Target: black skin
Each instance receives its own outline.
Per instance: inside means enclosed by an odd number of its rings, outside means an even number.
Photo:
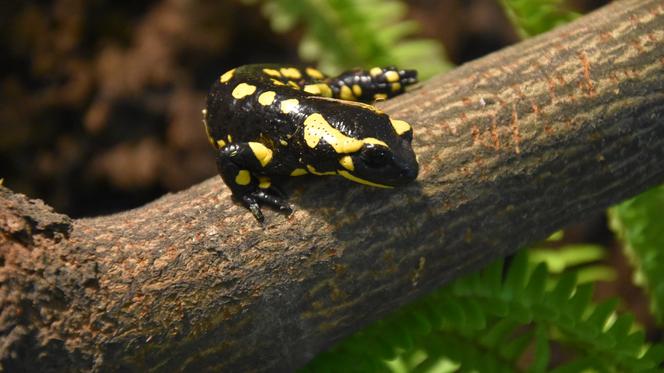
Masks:
[[[219,174],[237,199],[248,208],[260,223],[264,220],[259,204],[266,204],[288,214],[292,212],[282,193],[273,186],[260,185],[259,177],[266,181],[269,176],[289,176],[294,170],[312,168],[315,173],[348,173],[370,185],[374,183],[389,187],[406,184],[417,177],[418,165],[411,146],[412,129],[398,133],[388,116],[372,106],[339,99],[343,98],[368,103],[375,101],[376,95],[389,98],[404,92],[405,87],[417,82],[415,70],[401,70],[391,67],[348,71],[336,77],[314,76],[308,74],[306,69],[280,65],[243,65],[214,83],[208,95],[205,116],[205,125],[211,141],[217,149],[217,162]],[[321,114],[327,124],[340,132],[349,141],[359,145],[352,149],[337,150],[322,137],[314,147],[306,141],[305,132],[310,133],[304,123],[313,114]],[[272,159],[263,166],[248,143],[260,143],[271,151]],[[252,92],[238,98],[233,96],[233,92],[241,82],[255,87]],[[275,92],[274,100],[266,105],[259,103],[259,95],[269,91]],[[297,98],[298,104],[285,113],[282,109],[281,101]],[[323,92],[305,92],[305,85],[325,84]],[[345,156],[352,158],[353,170],[348,170],[340,165],[340,159]],[[249,171],[250,179],[238,179],[238,173],[243,170]],[[278,76],[273,73],[285,69],[290,69]],[[263,69],[272,69],[273,75],[267,74]],[[349,98],[353,85],[358,86]],[[372,141],[366,138],[380,140],[378,144]],[[321,97],[326,94],[333,97]]]

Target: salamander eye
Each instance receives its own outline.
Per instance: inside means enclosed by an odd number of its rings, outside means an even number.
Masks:
[[[385,166],[388,162],[390,158],[389,151],[385,148],[381,146],[376,146],[372,144],[366,146],[360,155],[367,167],[374,168],[379,168]]]

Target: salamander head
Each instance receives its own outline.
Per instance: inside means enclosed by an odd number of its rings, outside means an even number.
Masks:
[[[363,145],[358,151],[341,156],[338,160],[342,168],[337,172],[342,176],[359,183],[380,187],[390,187],[407,184],[417,178],[419,167],[411,145],[412,135],[412,129],[399,135],[393,128],[394,133],[385,134],[375,134],[380,137],[363,137]],[[399,121],[403,126],[408,125],[404,122]]]
[[[304,119],[304,138],[308,147],[312,149],[318,149],[321,160],[335,160],[338,174],[353,181],[367,185],[379,187],[391,187],[405,184],[415,179],[418,173],[418,164],[411,144],[413,132],[411,126],[404,121],[393,119],[373,106],[338,100],[314,98],[317,102],[316,109]],[[333,105],[327,106],[331,101],[335,101]]]

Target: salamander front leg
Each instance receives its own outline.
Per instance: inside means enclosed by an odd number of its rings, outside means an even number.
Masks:
[[[261,143],[253,142],[237,143],[229,144],[220,149],[217,158],[217,165],[219,173],[223,181],[231,190],[233,194],[254,216],[259,222],[263,222],[264,218],[260,208],[260,203],[269,205],[280,211],[288,214],[292,213],[292,209],[281,193],[271,186],[270,178],[260,175],[259,171],[268,166],[272,159],[272,151]]]

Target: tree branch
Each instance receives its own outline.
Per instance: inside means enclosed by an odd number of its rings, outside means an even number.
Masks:
[[[0,361],[4,370],[145,370],[282,371],[295,369],[341,338],[421,294],[571,223],[664,180],[664,6],[660,0],[618,1],[567,26],[493,54],[424,83],[421,88],[384,104],[383,109],[415,125],[415,146],[422,169],[417,183],[391,192],[367,188],[331,178],[299,179],[286,186],[297,211],[289,218],[267,212],[267,226],[260,227],[246,210],[231,203],[228,191],[216,177],[181,193],[168,195],[141,208],[109,216],[73,221],[34,201],[0,187]]]

